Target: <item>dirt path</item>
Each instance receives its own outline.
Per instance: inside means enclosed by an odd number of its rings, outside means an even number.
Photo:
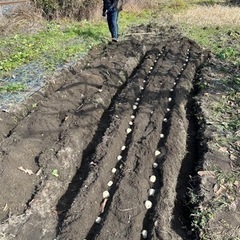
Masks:
[[[184,208],[184,199],[187,189],[189,177],[193,172],[198,159],[198,143],[193,115],[193,82],[198,77],[199,69],[208,57],[195,43],[178,35],[173,28],[166,32],[147,36],[143,39],[137,40],[133,38],[119,43],[96,48],[91,51],[85,63],[81,62],[63,72],[50,83],[44,92],[35,94],[18,114],[1,113],[0,176],[1,183],[0,206],[1,211],[0,215],[2,223],[0,229],[3,239],[119,239],[190,239],[195,237],[193,233],[186,230],[189,226],[187,209]]]

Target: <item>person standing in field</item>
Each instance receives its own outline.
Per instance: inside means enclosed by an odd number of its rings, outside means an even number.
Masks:
[[[103,0],[103,12],[102,16],[104,16],[104,18],[107,14],[107,21],[110,32],[112,37],[112,41],[115,42],[117,42],[119,33],[118,32],[118,16],[120,11],[122,10],[123,0]]]

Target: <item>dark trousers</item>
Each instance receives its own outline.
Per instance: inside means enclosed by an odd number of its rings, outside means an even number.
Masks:
[[[118,38],[118,11],[114,9],[107,12],[107,19],[108,25],[112,38]]]

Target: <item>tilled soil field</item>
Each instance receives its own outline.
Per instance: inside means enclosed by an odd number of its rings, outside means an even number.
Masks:
[[[0,230],[2,239],[87,239],[116,240],[131,239],[198,239],[197,233],[191,230],[190,212],[186,205],[186,194],[191,174],[195,174],[196,166],[200,164],[202,158],[199,131],[195,121],[194,84],[201,74],[201,66],[208,61],[209,55],[200,48],[192,41],[179,35],[173,27],[164,32],[156,30],[155,34],[143,34],[137,39],[133,37],[118,43],[112,43],[92,49],[84,60],[77,63],[53,77],[45,88],[34,94],[19,108],[9,112],[1,112],[0,175],[1,186],[0,203],[0,215],[1,221]]]

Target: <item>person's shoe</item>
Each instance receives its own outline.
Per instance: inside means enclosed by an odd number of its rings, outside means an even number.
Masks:
[[[116,38],[112,38],[112,42],[118,42],[118,39]]]

